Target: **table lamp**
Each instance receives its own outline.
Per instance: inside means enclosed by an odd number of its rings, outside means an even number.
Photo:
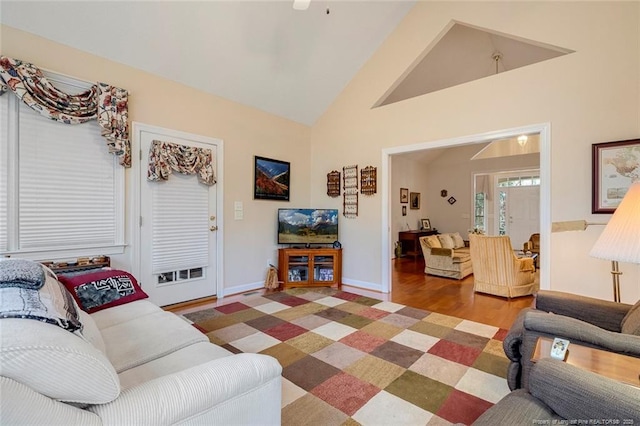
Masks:
[[[619,277],[621,273],[618,268],[618,261],[640,264],[640,181],[632,184],[592,249],[589,256],[591,256],[612,261],[613,292],[615,302],[620,302],[620,296]]]

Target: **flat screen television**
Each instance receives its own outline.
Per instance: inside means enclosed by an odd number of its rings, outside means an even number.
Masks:
[[[331,244],[338,239],[338,209],[322,209],[282,208],[278,210],[278,244],[303,244],[306,246],[313,244]]]

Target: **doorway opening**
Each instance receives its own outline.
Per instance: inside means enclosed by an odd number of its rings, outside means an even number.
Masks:
[[[540,222],[539,218],[540,206],[540,169],[521,169],[510,171],[500,171],[493,173],[476,173],[473,177],[474,190],[473,221],[472,228],[475,232],[479,232],[489,235],[510,235],[514,249],[519,248],[519,243],[527,241],[531,234],[540,233]]]
[[[391,266],[393,249],[392,211],[396,203],[391,182],[392,170],[392,159],[394,155],[439,149],[486,143],[496,140],[515,138],[519,135],[526,134],[538,134],[540,147],[539,152],[539,176],[540,180],[539,191],[539,218],[540,230],[541,260],[544,264],[549,265],[551,220],[550,213],[550,122],[532,125],[454,138],[384,149],[382,153],[381,181],[382,187],[382,208],[381,215],[382,219],[381,266],[381,292],[386,293],[391,292],[392,281],[391,276],[392,270]],[[540,286],[543,290],[550,288],[550,268],[545,268],[541,271]]]

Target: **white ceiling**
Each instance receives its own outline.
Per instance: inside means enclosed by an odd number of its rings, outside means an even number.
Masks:
[[[233,1],[126,1],[19,1],[1,0],[0,5],[0,19],[2,23],[111,60],[128,65],[207,92],[307,125],[314,123],[398,24],[414,4],[414,0],[312,1],[308,11],[294,11],[291,0]]]

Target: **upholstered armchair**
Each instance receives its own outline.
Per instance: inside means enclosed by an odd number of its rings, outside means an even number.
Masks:
[[[515,254],[508,236],[488,236],[477,234],[470,234],[470,250],[474,273],[474,291],[510,298],[533,294],[539,289],[535,277],[535,270],[532,258],[518,258]]]
[[[554,338],[559,337],[568,339],[571,343],[640,358],[640,301],[634,305],[609,301],[556,291],[541,290],[535,295],[534,308],[523,309],[515,320],[503,342],[505,353],[511,362],[507,374],[507,382],[511,389],[528,388],[533,364],[531,360],[538,337]]]
[[[539,267],[540,251],[540,233],[535,233],[530,236],[528,241],[523,244],[523,248],[524,252],[529,251],[534,254],[539,255],[535,259],[535,265],[537,269]]]
[[[640,389],[579,368],[561,361],[550,358],[540,359],[532,368],[529,389],[518,389],[508,394],[485,412],[474,422],[473,426],[515,425],[547,425],[592,424],[631,425],[640,423]]]

